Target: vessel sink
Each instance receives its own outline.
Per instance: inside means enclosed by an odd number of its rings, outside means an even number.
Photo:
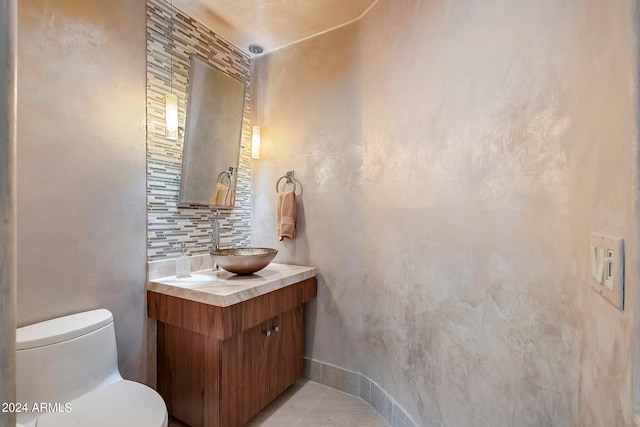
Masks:
[[[248,275],[256,272],[264,268],[271,262],[278,252],[276,249],[266,248],[256,248],[248,247],[246,248],[236,248],[215,250],[212,254],[214,262],[226,271],[240,275]]]

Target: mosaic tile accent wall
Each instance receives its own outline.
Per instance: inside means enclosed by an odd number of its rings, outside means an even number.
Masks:
[[[220,69],[244,81],[247,86],[245,101],[241,149],[236,196],[236,208],[229,210],[220,210],[220,225],[228,231],[221,233],[221,244],[226,247],[249,246],[251,230],[251,172],[250,74],[250,57],[206,27],[177,9],[173,8],[173,32],[171,25],[171,5],[163,0],[147,0],[147,161],[148,261],[176,257],[183,242],[191,255],[208,253],[211,240],[211,226],[208,220],[212,213],[211,209],[194,206],[187,208],[177,208],[183,147],[183,135],[181,131],[177,142],[165,139],[164,96],[171,91],[171,81],[179,100],[179,126],[184,129],[187,88],[189,54],[196,53]],[[171,46],[173,50],[173,71],[171,65]]]

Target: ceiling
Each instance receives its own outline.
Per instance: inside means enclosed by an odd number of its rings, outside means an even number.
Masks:
[[[205,25],[233,44],[248,52],[249,44],[256,43],[264,46],[266,52],[331,29],[358,18],[366,12],[377,0],[173,0],[173,5]]]

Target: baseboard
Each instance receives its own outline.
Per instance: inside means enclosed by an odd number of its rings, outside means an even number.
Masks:
[[[398,403],[374,381],[362,374],[342,368],[338,366],[305,357],[304,360],[304,377],[316,382],[335,389],[360,398],[370,405],[393,427],[417,427],[417,425]]]

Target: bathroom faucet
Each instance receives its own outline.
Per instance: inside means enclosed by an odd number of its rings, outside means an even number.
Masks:
[[[218,222],[218,212],[217,209],[215,213],[210,219],[212,226],[212,246],[209,253],[214,254],[212,253],[220,248],[220,232]]]
[[[218,221],[219,213],[217,209],[214,214],[210,217],[210,221],[212,225],[212,246],[210,250],[210,254],[213,255],[214,251],[219,250],[221,245],[220,240],[220,233],[230,231],[227,229],[220,229]],[[219,266],[212,259],[212,270],[219,270]]]

